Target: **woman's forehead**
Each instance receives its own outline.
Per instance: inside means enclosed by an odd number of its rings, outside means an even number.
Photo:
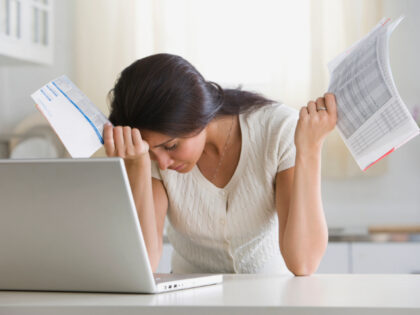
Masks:
[[[141,134],[143,140],[147,141],[151,148],[152,147],[159,146],[176,139],[183,141],[187,141],[191,140],[193,141],[199,137],[204,132],[204,128],[202,131],[196,132],[191,133],[184,136],[180,136],[176,137],[168,135],[154,131],[148,130],[140,130]]]
[[[143,139],[148,142],[150,146],[154,146],[159,145],[165,142],[171,141],[171,140],[175,138],[164,134],[153,131],[147,130],[141,130],[140,132]]]

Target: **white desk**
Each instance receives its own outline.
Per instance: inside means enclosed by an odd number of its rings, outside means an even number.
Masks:
[[[132,294],[112,294],[0,291],[0,314],[47,314],[183,314],[329,314],[420,314],[420,275],[359,275],[355,274],[339,275],[319,275],[300,277],[257,275],[225,275],[223,284],[154,295]]]

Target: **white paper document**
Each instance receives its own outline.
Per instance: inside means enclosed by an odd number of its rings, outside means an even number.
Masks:
[[[337,103],[337,128],[345,143],[361,169],[365,170],[378,161],[420,133],[419,128],[400,96],[395,85],[391,71],[388,52],[390,35],[403,18],[403,16],[392,22],[388,19],[382,19],[372,31],[346,51],[338,56],[329,63],[330,81],[328,91],[335,94]]]
[[[74,158],[83,158],[92,156],[104,143],[103,136],[104,125],[109,122],[106,116],[90,101],[86,95],[71,82],[68,77],[64,75],[48,83],[31,95],[38,109],[48,121],[62,142],[69,153]]]

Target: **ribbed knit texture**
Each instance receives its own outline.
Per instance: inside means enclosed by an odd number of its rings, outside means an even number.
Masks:
[[[169,224],[167,232],[169,240],[174,248],[172,260],[172,272],[177,273],[259,273],[271,261],[276,261],[273,272],[290,274],[280,253],[278,234],[279,225],[275,204],[275,176],[279,172],[295,165],[295,155],[294,134],[298,117],[298,111],[282,104],[273,104],[239,116],[242,139],[242,145],[239,163],[232,178],[224,188],[218,188],[204,177],[196,165],[189,173],[182,174],[172,170],[161,171],[155,162],[152,163],[152,176],[162,180],[167,192],[169,203],[168,214]]]

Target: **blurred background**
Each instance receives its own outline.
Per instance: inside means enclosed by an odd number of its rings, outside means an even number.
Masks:
[[[327,92],[329,78],[327,68],[328,62],[364,35],[384,17],[396,18],[403,14],[405,18],[392,35],[390,41],[390,63],[395,82],[402,98],[420,124],[420,62],[418,56],[420,49],[420,0],[298,0],[292,1],[270,0],[61,0],[0,0],[0,158],[65,157],[66,152],[43,118],[36,110],[30,95],[47,82],[63,74],[67,75],[104,113],[108,114],[107,95],[122,69],[137,59],[159,52],[166,52],[180,55],[192,63],[206,79],[217,82],[224,87],[239,87],[258,92],[298,109]],[[330,242],[327,254],[320,271],[325,272],[420,272],[420,137],[416,138],[365,172],[361,172],[335,130],[328,138],[323,150],[322,185],[324,208],[330,232]],[[161,270],[166,270],[168,262],[163,260]],[[95,156],[105,156],[101,149]]]

